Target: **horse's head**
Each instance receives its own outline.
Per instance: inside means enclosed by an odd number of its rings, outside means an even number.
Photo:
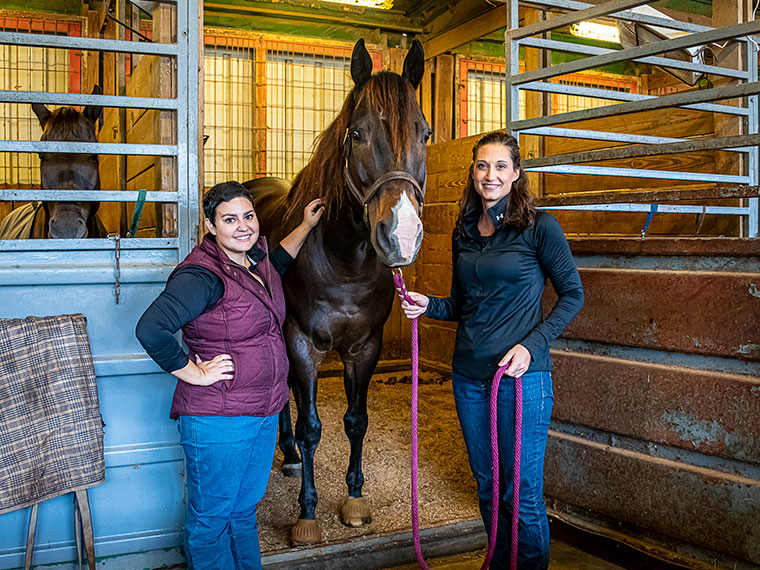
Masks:
[[[420,247],[423,233],[420,218],[424,197],[426,174],[426,143],[432,133],[414,94],[424,72],[424,55],[420,42],[415,40],[404,62],[402,75],[385,71],[372,75],[372,61],[362,39],[354,47],[351,63],[351,75],[356,87],[347,102],[352,101],[353,105],[348,114],[343,145],[344,169],[343,174],[346,186],[351,192],[352,199],[362,207],[365,224],[369,225],[371,243],[382,261],[392,267],[407,265],[413,262]]]
[[[66,190],[93,190],[100,189],[100,183],[98,167],[98,156],[93,154],[40,153],[41,169],[41,187],[45,189]],[[41,141],[50,141],[97,142],[95,123],[102,113],[102,106],[87,106],[82,113],[70,107],[59,108],[51,112],[42,104],[34,103],[32,108],[39,120],[43,132]],[[44,201],[43,205],[48,215],[49,238],[83,238],[88,236],[88,223],[94,218],[99,202],[52,202]],[[98,85],[94,87],[93,94],[102,93]]]

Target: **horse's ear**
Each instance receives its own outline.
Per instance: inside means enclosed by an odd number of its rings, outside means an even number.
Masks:
[[[372,60],[370,55],[365,46],[364,39],[359,39],[356,43],[353,50],[351,62],[351,76],[357,89],[360,88],[370,77],[372,73]]]
[[[423,77],[425,65],[424,53],[421,42],[414,38],[411,48],[404,61],[402,76],[406,78],[412,85],[414,89],[417,89]]]
[[[52,113],[50,112],[44,104],[38,103],[33,103],[32,106],[33,111],[37,117],[44,132],[46,124]]]
[[[102,106],[91,105],[84,108],[84,116],[89,119],[94,123],[100,118],[103,109]],[[96,84],[93,88],[92,94],[97,95],[102,95],[102,90],[100,86]]]

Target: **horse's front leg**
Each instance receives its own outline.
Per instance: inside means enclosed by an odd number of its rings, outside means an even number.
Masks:
[[[344,430],[350,442],[350,456],[346,479],[348,490],[348,496],[341,509],[341,520],[346,526],[357,527],[371,522],[370,506],[362,494],[362,488],[364,481],[362,466],[363,443],[368,424],[367,405],[367,396],[370,380],[379,359],[382,342],[382,327],[372,335],[356,354],[341,354],[344,364],[344,384],[347,400],[347,410],[344,416]]]
[[[322,425],[316,410],[317,370],[325,353],[316,349],[312,341],[290,318],[286,323],[285,332],[290,362],[290,382],[297,408],[297,416],[295,430],[295,439],[300,451],[302,466],[302,478],[299,496],[300,513],[298,520],[291,530],[291,540],[294,545],[311,544],[322,540],[320,527],[315,518],[315,514],[318,498],[314,478],[314,456],[321,437]]]

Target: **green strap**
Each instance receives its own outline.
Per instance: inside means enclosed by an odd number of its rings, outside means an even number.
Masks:
[[[147,189],[140,189],[138,193],[138,198],[129,227],[126,237],[129,238],[135,237],[142,213],[143,208],[145,201]]]

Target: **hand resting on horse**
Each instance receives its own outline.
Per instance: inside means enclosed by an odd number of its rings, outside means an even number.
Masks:
[[[321,199],[314,199],[305,206],[303,221],[289,234],[281,240],[280,245],[294,258],[296,257],[311,230],[317,225],[324,211],[324,201]]]
[[[186,366],[178,370],[173,371],[172,374],[176,376],[181,380],[190,384],[202,386],[209,386],[221,380],[232,380],[234,375],[234,366],[231,355],[226,354],[221,354],[208,361],[203,361],[196,355],[195,364],[190,359]]]

